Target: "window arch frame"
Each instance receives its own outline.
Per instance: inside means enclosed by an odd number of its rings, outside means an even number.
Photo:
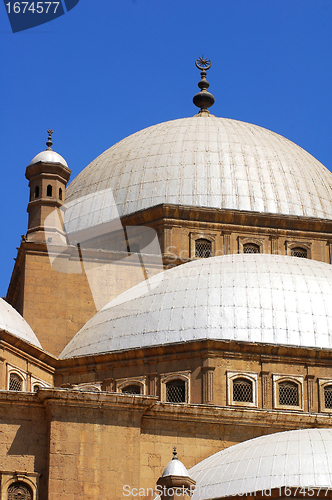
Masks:
[[[227,371],[227,405],[231,406],[252,407],[258,407],[257,396],[257,392],[258,374],[254,372]],[[252,384],[252,402],[235,401],[233,397],[233,383],[239,379],[244,379]]]
[[[190,371],[185,371],[183,372],[175,372],[161,375],[160,381],[161,389],[160,393],[161,395],[161,401],[165,403],[172,404],[190,404]],[[185,401],[177,403],[169,402],[167,400],[167,384],[176,380],[182,380],[185,384]]]
[[[38,500],[39,496],[39,478],[40,474],[35,472],[16,472],[5,471],[0,473],[0,477],[1,489],[0,499],[8,500],[8,489],[16,483],[22,483],[27,485],[30,489],[32,493],[32,500]]]
[[[122,389],[123,389],[128,386],[139,386],[140,388],[140,396],[145,395],[146,395],[147,391],[146,390],[146,377],[142,376],[144,377],[137,377],[120,379],[116,380],[116,392],[118,393],[122,393]]]
[[[256,238],[255,236],[251,237],[245,236],[239,236],[238,239],[238,253],[240,254],[244,254],[244,247],[247,245],[251,244],[256,246],[259,248],[259,252],[252,252],[255,253],[264,253],[264,239],[260,238]]]
[[[273,394],[274,408],[277,409],[295,410],[299,411],[303,411],[303,376],[281,375],[273,375]],[[285,382],[288,382],[297,385],[298,389],[298,405],[288,405],[280,404],[279,397],[279,385]]]
[[[285,243],[286,247],[286,255],[291,256],[292,256],[292,251],[296,248],[300,248],[307,251],[307,256],[304,258],[310,259],[312,258],[311,253],[311,242],[299,241],[291,241],[287,240]],[[297,257],[300,258],[302,257]]]
[[[9,365],[7,365],[7,382],[6,386],[8,391],[15,392],[26,392],[27,390],[27,378],[26,373],[25,373],[16,367]],[[21,379],[22,381],[22,387],[20,391],[16,391],[12,390],[9,389],[10,385],[10,379],[11,375],[15,375]]]
[[[216,239],[217,233],[215,233],[215,234],[211,232],[207,233],[203,232],[200,232],[196,233],[190,233],[189,236],[189,255],[190,259],[201,259],[201,257],[196,257],[196,241],[202,239],[210,242],[211,244],[211,257],[215,256],[216,254]]]

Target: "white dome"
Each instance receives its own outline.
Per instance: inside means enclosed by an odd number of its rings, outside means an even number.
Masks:
[[[31,328],[24,318],[10,305],[4,300],[0,298],[0,329],[5,330],[10,333],[19,338],[37,347],[41,348],[41,345],[39,341]]]
[[[52,150],[45,150],[36,155],[31,161],[29,165],[32,165],[39,162],[50,163],[60,163],[68,168],[68,166],[66,160],[60,155],[54,151]]]
[[[208,207],[332,219],[332,174],[317,160],[301,148],[280,135],[255,125],[224,118],[195,116],[162,123],[142,130],[124,139],[107,150],[86,167],[72,182],[67,189],[66,199],[72,207],[66,216],[66,229],[70,232],[85,229],[109,219],[133,213],[162,203],[201,207]],[[113,198],[109,196],[97,197],[95,202],[88,196],[86,203],[94,213],[88,221],[87,209],[81,201],[79,207],[72,204],[74,200],[105,190],[112,190],[117,209],[112,208]]]
[[[326,487],[331,488],[332,482],[332,429],[303,429],[271,434],[249,440],[222,450],[199,463],[189,470],[190,477],[196,480],[196,489],[191,500],[203,500],[237,495],[282,487],[304,487],[307,493],[309,487],[322,488]]]
[[[321,262],[293,257],[263,254],[235,254],[192,261],[156,275],[149,280],[139,284],[117,297],[97,313],[75,336],[61,353],[60,358],[66,358],[136,348],[206,339],[240,341],[321,348],[332,348],[332,266]]]
[[[189,473],[184,465],[179,459],[175,458],[176,459],[173,458],[166,466],[162,474],[163,477],[170,476],[174,476],[189,477]]]

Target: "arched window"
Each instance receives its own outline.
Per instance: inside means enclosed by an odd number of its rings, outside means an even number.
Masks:
[[[180,379],[176,379],[170,381],[166,383],[166,400],[167,402],[178,403],[186,402],[186,386],[185,381],[184,381]]]
[[[34,195],[34,197],[35,199],[39,197],[39,186],[35,186]]]
[[[307,250],[304,248],[300,247],[296,247],[291,249],[291,256],[303,258],[307,258]]]
[[[195,242],[195,257],[198,258],[207,258],[212,256],[212,244],[209,240],[203,239],[197,239]]]
[[[34,393],[38,392],[38,391],[40,387],[40,385],[36,384],[33,386],[33,392],[36,392]]]
[[[10,500],[32,500],[33,497],[31,489],[28,485],[22,482],[15,482],[10,485],[7,491],[7,499]]]
[[[245,378],[238,378],[233,380],[233,401],[238,402],[248,402],[252,403],[253,401],[253,385],[251,381]]]
[[[284,381],[279,383],[278,387],[279,399],[279,405],[286,406],[299,406],[299,387],[297,383],[290,381]]]
[[[249,254],[256,253],[260,253],[260,249],[259,245],[252,243],[245,243],[243,246],[243,253]]]
[[[47,188],[47,197],[52,197],[52,185],[48,185]]]
[[[324,387],[324,397],[325,407],[326,409],[330,408],[331,410],[332,406],[332,385],[329,385]]]
[[[9,390],[12,391],[22,391],[23,385],[23,381],[21,377],[15,373],[11,373],[9,379]]]
[[[139,385],[131,384],[132,385],[128,385],[122,388],[122,393],[127,394],[137,395],[141,394],[141,389]]]
[[[62,188],[59,188],[59,199],[62,200]]]

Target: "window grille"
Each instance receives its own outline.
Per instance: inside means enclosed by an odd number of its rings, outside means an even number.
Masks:
[[[246,379],[242,378],[238,378],[233,381],[233,401],[236,402],[248,402],[252,403],[253,401],[253,387],[252,382]]]
[[[7,498],[9,500],[32,500],[32,492],[29,486],[22,482],[15,482],[8,488],[7,493],[8,493]]]
[[[291,249],[291,256],[303,258],[307,258],[307,250],[303,248],[299,247],[296,247]]]
[[[258,245],[251,243],[247,243],[243,245],[243,253],[251,254],[254,253],[260,253],[260,248]]]
[[[290,381],[287,381],[279,383],[279,405],[288,406],[299,406],[299,389],[298,384],[295,383]]]
[[[331,408],[332,408],[332,385],[330,385],[324,387],[324,393],[325,407],[326,409]]]
[[[211,242],[205,239],[199,239],[195,241],[195,257],[198,258],[207,258],[212,256],[212,246]]]
[[[185,389],[186,383],[182,380],[176,379],[178,380],[173,380],[167,383],[166,384],[166,401],[169,402],[176,403],[180,403],[185,402]]]
[[[9,383],[9,390],[14,391],[22,391],[22,387],[23,383],[22,379],[17,374],[13,373],[10,374]]]
[[[133,395],[137,394],[137,395],[141,394],[140,386],[136,385],[128,385],[122,389],[122,393],[129,394],[133,394]]]

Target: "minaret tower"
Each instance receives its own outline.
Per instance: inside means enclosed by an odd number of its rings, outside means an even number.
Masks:
[[[53,130],[48,130],[48,134],[47,149],[34,157],[28,166],[25,173],[26,177],[29,181],[30,193],[29,203],[27,209],[29,216],[27,236],[28,241],[45,241],[45,229],[52,230],[54,228],[45,228],[44,223],[47,216],[57,208],[59,208],[63,205],[65,198],[65,187],[70,177],[71,171],[63,157],[51,149]]]

